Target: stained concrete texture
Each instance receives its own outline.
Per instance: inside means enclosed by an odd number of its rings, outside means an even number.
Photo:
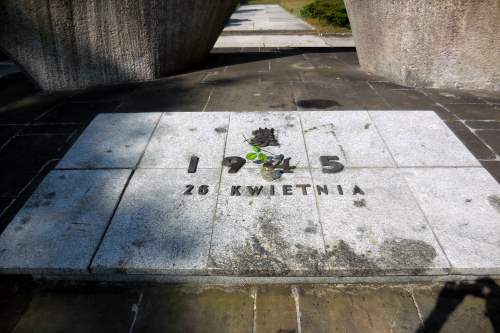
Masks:
[[[287,332],[321,333],[326,332],[393,332],[416,333],[438,332],[469,333],[474,332],[490,333],[497,332],[500,327],[500,289],[497,282],[487,279],[481,279],[475,282],[391,285],[276,285],[218,286],[196,285],[130,285],[29,282],[21,277],[1,280],[0,316],[7,313],[12,315],[7,322],[0,322],[1,332],[130,332]],[[11,309],[18,309],[14,316]]]
[[[223,28],[225,22],[235,8],[237,1],[233,0],[196,1],[158,0],[124,1],[114,0],[105,2],[81,0],[70,3],[66,1],[44,1],[35,5],[30,0],[16,1],[1,1],[0,8],[3,23],[0,28],[0,46],[44,90],[65,90],[83,88],[90,86],[156,79],[198,65],[206,58]]]
[[[384,76],[397,83],[409,86],[441,88],[483,89],[500,92],[500,67],[498,59],[500,52],[500,2],[496,0],[472,1],[462,1],[450,0],[429,2],[425,0],[400,1],[380,0],[361,1],[357,0],[347,0],[346,4],[361,65],[367,71]]]

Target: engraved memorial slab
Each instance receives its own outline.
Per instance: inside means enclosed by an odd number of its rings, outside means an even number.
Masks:
[[[59,275],[70,272],[89,275],[95,279],[137,276],[144,278],[162,276],[181,281],[187,277],[222,278],[261,278],[328,279],[323,281],[404,281],[414,279],[452,279],[457,276],[500,275],[500,186],[433,111],[313,111],[309,112],[181,112],[101,115],[95,119],[0,237],[0,271]],[[59,179],[60,175],[71,176],[71,181]]]

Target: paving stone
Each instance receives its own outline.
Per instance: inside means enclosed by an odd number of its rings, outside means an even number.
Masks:
[[[119,101],[133,92],[139,85],[139,83],[132,83],[128,84],[124,84],[91,88],[86,89],[77,94],[71,98],[71,101],[76,102],[83,102],[88,101],[92,102],[101,101]]]
[[[23,129],[20,134],[22,135],[43,134],[60,134],[69,135],[74,134],[84,129],[84,126],[76,124],[58,124],[52,125],[36,124],[31,125],[23,127]]]
[[[0,275],[0,332],[12,332],[26,310],[31,300],[34,284],[30,276],[8,275]]]
[[[3,125],[5,126],[0,126],[0,149],[11,139],[23,129],[23,126],[7,125]]]
[[[118,113],[116,114],[102,114],[97,116],[83,133],[58,165],[57,168],[93,169],[91,168],[134,168],[137,164],[143,153],[154,129],[162,113],[145,113],[123,114]]]
[[[315,70],[301,72],[302,80],[307,83],[312,82],[316,82],[333,84],[335,88],[339,89],[345,87],[338,81],[347,81],[347,83],[358,81],[369,81],[375,79],[376,77],[369,73],[362,70],[358,67],[345,67],[348,66],[340,62],[335,66],[320,66]]]
[[[215,89],[223,88],[224,92],[228,92],[228,97],[232,94],[237,94],[239,90],[249,90],[253,86],[259,84],[260,80],[260,74],[257,70],[249,72],[247,71],[238,71],[234,70],[230,71],[218,70],[208,72],[201,82]],[[211,94],[211,101],[217,97],[217,91]],[[239,110],[239,106],[235,104],[234,107]],[[232,65],[227,65],[228,70]]]
[[[190,112],[188,113],[165,113],[162,117],[140,164],[140,168],[179,168],[187,170],[193,155],[199,157],[198,168],[220,168],[222,164],[225,141],[229,125],[230,113],[212,113]]]
[[[500,130],[477,130],[479,131],[475,131],[476,135],[477,135],[487,143],[497,154],[498,155],[500,155]]]
[[[10,104],[4,108],[0,108],[0,124],[23,124],[28,123],[37,118],[51,109],[64,101],[71,96],[72,92],[56,92],[54,93],[40,93],[32,95]]]
[[[485,104],[482,100],[475,96],[471,94],[457,90],[430,89],[423,89],[424,93],[432,99],[438,103],[445,104],[466,104],[464,103],[473,104]]]
[[[456,122],[446,122],[447,125],[469,150],[469,151],[473,153],[476,158],[481,159],[495,159],[496,157],[495,153],[489,148],[470,130],[466,127],[463,123],[455,121]]]
[[[68,140],[68,135],[33,135],[31,136],[18,136],[12,139],[0,152],[1,169],[5,172],[10,169],[14,172],[27,172],[29,173],[36,172],[50,160],[60,158],[62,154],[62,149]]]
[[[476,129],[496,130],[500,130],[500,121],[466,121],[465,124],[469,127]]]
[[[108,102],[82,103],[65,103],[55,108],[39,118],[36,119],[36,122],[41,123],[80,123],[85,124],[91,121],[97,114],[114,112],[119,105],[119,102],[115,101],[106,101]]]
[[[233,13],[224,30],[225,32],[244,31],[273,31],[280,30],[303,31],[314,30],[311,26],[296,16],[288,12],[280,6],[266,4],[257,6],[253,5],[242,5]]]
[[[210,287],[205,286],[195,287],[168,285],[146,288],[135,326],[134,332],[138,333],[173,332],[211,333],[215,332],[228,333],[236,332],[249,333],[253,332],[254,303],[249,291],[243,288],[232,287],[228,288]]]
[[[136,290],[116,287],[108,287],[104,288],[83,288],[70,290],[50,291],[40,291],[36,292],[26,312],[16,326],[14,332],[18,333],[39,332],[73,332],[77,333],[98,332],[128,332],[133,320],[134,313],[133,309],[139,298],[139,294]]]
[[[92,271],[98,273],[114,273],[179,274],[206,274],[206,268],[214,213],[215,209],[220,171],[216,169],[201,169],[192,175],[183,170],[137,170],[130,183],[92,264]],[[190,195],[183,195],[189,184],[195,186]],[[204,195],[199,192],[202,185],[209,186],[208,193]]]
[[[418,313],[413,303],[410,293],[402,287],[360,285],[356,286],[337,286],[333,287],[321,285],[312,287],[306,286],[300,288],[300,307],[302,332],[306,333],[339,332],[361,333],[370,332],[416,332],[420,325]]]
[[[11,203],[14,200],[11,198],[0,198],[0,217],[2,214],[7,208]]]
[[[314,168],[321,168],[320,156],[338,156],[341,163],[348,167],[390,167],[394,166],[391,156],[384,143],[380,137],[367,112],[359,111],[347,111],[331,113],[309,111],[301,113],[303,130],[310,166]]]
[[[0,198],[9,198],[16,197],[23,188],[27,186],[30,181],[36,176],[36,173],[13,171],[15,170],[5,169],[0,167]]]
[[[398,275],[423,275],[446,274],[449,265],[404,179],[393,169],[348,169],[338,174],[325,174],[318,170],[313,170],[314,185],[328,186],[328,193],[317,194],[319,212],[323,228],[327,254],[324,260],[325,266],[323,270],[329,274],[354,276],[359,275],[367,276]],[[338,185],[343,189],[339,192]]]
[[[496,179],[499,184],[500,182],[500,161],[481,161],[481,163],[486,170]]]
[[[180,78],[167,81],[157,81],[143,84],[134,91],[128,98],[124,99],[118,110],[120,112],[149,112],[158,111],[162,112],[169,111],[198,111],[203,110],[212,91],[212,87],[203,84],[193,83],[190,79],[184,78]]]
[[[494,108],[493,106],[485,104],[445,104],[445,107],[453,113],[459,118],[463,120],[491,120],[500,121],[500,111]]]
[[[261,178],[258,169],[241,169],[238,174],[223,173],[216,214],[209,263],[210,274],[256,276],[317,275],[320,260],[324,253],[323,240],[313,194],[303,195],[300,189],[295,184],[312,184],[309,172],[303,169],[297,170],[292,174],[286,174],[272,184],[275,186],[275,195],[271,195],[270,184]],[[247,186],[264,186],[260,194],[251,195]],[[241,196],[231,194],[232,186],[240,186]],[[295,195],[284,195],[283,190],[284,185],[286,192],[292,191]]]
[[[23,208],[0,236],[0,270],[4,272],[35,273],[85,273],[102,235],[106,227],[130,172],[123,170],[94,170],[92,171],[54,171],[49,174]]]
[[[274,134],[280,146],[273,146],[263,147],[268,155],[275,154],[283,154],[285,158],[291,158],[290,165],[305,168],[308,164],[303,135],[300,122],[299,113],[289,112],[260,112],[256,113],[246,112],[232,112],[224,157],[225,156],[244,156],[251,151],[251,147],[245,139],[249,140],[253,137],[252,132],[261,128],[275,128]],[[247,168],[260,168],[259,164],[249,162],[244,166]]]
[[[25,97],[36,93],[38,89],[22,73],[16,73],[1,77],[0,78],[0,107],[5,106],[11,103],[21,99]]]
[[[445,252],[452,265],[452,272],[459,274],[500,274],[500,227],[498,223],[500,219],[500,186],[483,168],[435,168],[433,169],[413,169],[404,171],[405,177]]]
[[[38,171],[27,185],[21,190],[23,191],[18,192],[11,204],[0,216],[0,233],[4,230],[14,217],[16,213],[20,210],[40,184],[48,173],[54,169],[57,162],[57,160],[55,160],[47,163]],[[16,171],[9,169],[0,169],[0,174],[5,175],[8,177],[9,175],[15,178],[18,173],[23,173],[23,171]]]
[[[272,82],[263,82],[255,84],[244,80],[243,84],[231,86],[225,85],[221,87],[216,87],[206,108],[207,111],[282,111],[295,110],[293,94],[290,89],[288,84],[278,85]]]
[[[374,92],[366,85],[367,97],[367,101],[362,101],[359,97],[358,93],[354,86],[346,82],[338,83],[340,82],[304,82],[293,82],[292,85],[296,103],[300,110],[324,110],[353,109],[367,109],[369,106],[374,107],[378,106],[383,109],[385,105],[382,99],[374,94]],[[364,87],[357,87],[362,90]],[[300,75],[305,75],[302,71]]]
[[[479,332],[490,333],[497,332],[500,325],[499,317],[500,311],[500,287],[494,281],[486,279],[482,279],[475,283],[448,283],[444,285],[426,286],[414,289],[413,293],[417,304],[424,320],[425,332],[460,333]]]
[[[416,90],[412,89],[397,89],[387,88],[387,83],[379,82],[369,82],[375,89],[385,100],[393,109],[403,110],[408,109],[413,110],[418,109],[423,110],[423,109],[427,110],[435,106],[435,102],[426,96],[422,93]]]
[[[410,112],[400,111],[369,111],[373,121],[377,127],[382,137],[386,143],[396,162],[401,167],[471,166],[480,166],[479,162],[473,156],[439,118],[434,112],[424,111],[414,111]]]
[[[296,306],[291,287],[286,285],[282,286],[281,285],[277,286],[267,285],[269,286],[261,286],[257,287],[256,307],[256,320],[255,325],[256,327],[255,332],[297,332],[297,313]]]

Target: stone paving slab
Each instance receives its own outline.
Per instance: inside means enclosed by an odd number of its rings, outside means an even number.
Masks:
[[[307,148],[311,168],[321,168],[320,156],[327,155],[334,155],[340,157],[340,162],[349,167],[393,167],[394,163],[390,154],[379,134],[370,117],[368,112],[356,111],[333,112],[325,114],[325,112],[320,111],[301,112],[303,131]],[[322,142],[321,146],[317,142]]]
[[[132,114],[102,114],[98,115],[85,131],[58,165],[58,168],[94,169],[97,168],[134,168],[137,164],[162,113],[134,113]]]
[[[426,215],[436,235],[448,256],[452,265],[452,271],[456,274],[498,274],[500,266],[500,187],[489,173],[481,168],[435,168],[431,169],[419,169],[405,170],[404,174],[423,211]]]
[[[164,113],[140,154],[145,153],[140,166],[114,172],[133,173],[130,183],[114,181],[109,189],[98,175],[107,170],[63,171],[55,172],[96,172],[96,176],[85,177],[72,184],[59,184],[66,189],[69,204],[59,203],[24,208],[0,240],[11,253],[7,259],[0,252],[0,262],[8,262],[10,271],[60,274],[87,271],[84,262],[96,278],[107,276],[174,276],[214,278],[250,277],[257,278],[349,278],[365,280],[430,278],[483,274],[500,275],[498,264],[500,212],[498,206],[500,187],[433,112],[418,111],[326,111],[296,112]],[[17,231],[16,237],[22,238],[25,253],[46,252],[56,258],[39,260],[12,250],[17,244],[9,239],[24,216],[31,215],[44,222],[47,215],[59,218],[50,220],[57,232],[70,219],[84,219],[99,213],[100,219],[92,219],[100,228],[92,237],[99,243],[105,228],[109,226],[101,244],[91,243],[77,265],[69,267],[67,256],[53,253],[53,240],[37,230]],[[284,154],[297,169],[271,182],[263,180],[259,165],[247,161],[237,173],[230,173],[227,166],[221,167],[223,158],[229,156],[243,157],[252,149],[245,139],[251,138],[254,129],[274,128],[279,146],[264,147],[268,154]],[[102,118],[111,123],[118,122],[121,114],[96,119],[89,130],[104,143],[107,136],[117,136],[116,131],[102,125],[100,136],[96,131]],[[328,167],[319,164],[320,156],[337,156],[345,168],[337,173],[328,173]],[[79,239],[79,234],[71,229],[68,237],[55,237],[63,247],[73,249],[73,239]],[[101,214],[93,205],[115,206],[121,191],[125,192],[114,215],[112,207]],[[187,173],[191,155],[201,157],[195,173]],[[136,124],[130,123],[121,130],[128,133]],[[86,185],[100,189],[85,193]],[[32,242],[33,233],[37,233],[40,241]],[[83,205],[72,204],[75,195]],[[112,191],[117,197],[110,198],[106,191]],[[90,266],[94,250],[97,254]]]
[[[359,169],[346,170],[333,176],[317,170],[313,171],[314,185],[319,186],[328,186],[328,194],[323,192],[317,196],[320,217],[322,222],[327,253],[323,270],[331,275],[357,276],[362,275],[430,275],[445,274],[449,271],[450,265],[434,236],[410,189],[397,169]]]
[[[126,170],[67,170],[65,171],[54,171],[49,174],[23,208],[0,236],[0,272],[25,273],[78,273],[85,274],[94,254],[99,244],[130,173]]]
[[[308,48],[349,47],[354,47],[355,45],[352,37],[321,37],[313,35],[296,35],[275,34],[271,35],[224,35],[219,37],[214,46],[215,49],[226,48]]]
[[[273,182],[274,192],[267,183],[258,176],[259,170],[246,169],[237,174],[223,174],[214,226],[213,236],[209,262],[210,273],[220,275],[259,275],[263,276],[314,275],[319,271],[324,248],[318,216],[313,195],[302,195],[295,184],[312,184],[310,172],[304,169],[297,170],[294,174],[288,174],[277,182]],[[241,195],[230,195],[234,185],[241,186]],[[260,194],[250,191],[247,186],[258,190],[262,187]]]
[[[160,122],[157,129],[154,134],[140,164],[140,168],[186,168],[194,154],[199,160],[199,168],[220,168],[224,150],[224,146],[229,123],[229,113],[217,113],[187,112],[185,113],[165,113]]]
[[[205,274],[212,228],[212,221],[215,209],[220,171],[216,169],[199,169],[196,174],[189,174],[182,170],[141,170],[136,171],[124,195],[119,208],[92,264],[92,271],[96,273],[112,273],[119,272],[133,274]],[[183,195],[187,184],[193,184],[195,188],[190,195]],[[208,186],[208,193],[203,195],[198,192],[202,185]]]
[[[223,31],[238,31],[242,32],[247,31],[282,30],[300,30],[304,31],[313,30],[311,26],[294,15],[288,12],[279,5],[242,5],[234,12]]]
[[[382,137],[385,141],[399,167],[437,167],[441,166],[454,167],[480,166],[480,164],[453,133],[434,112],[426,111],[415,111],[411,112],[405,111],[369,111],[372,118]]]

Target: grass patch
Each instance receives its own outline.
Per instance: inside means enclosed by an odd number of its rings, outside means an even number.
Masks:
[[[241,2],[247,4],[278,4],[287,10],[314,26],[319,33],[350,33],[351,31],[348,25],[336,23],[333,19],[327,19],[330,18],[334,18],[336,13],[338,12],[338,6],[341,1],[333,0],[258,0],[249,0]],[[316,9],[319,9],[320,12],[326,11],[325,15],[308,15]],[[328,11],[333,5],[336,10]],[[310,8],[307,12],[305,8]]]

